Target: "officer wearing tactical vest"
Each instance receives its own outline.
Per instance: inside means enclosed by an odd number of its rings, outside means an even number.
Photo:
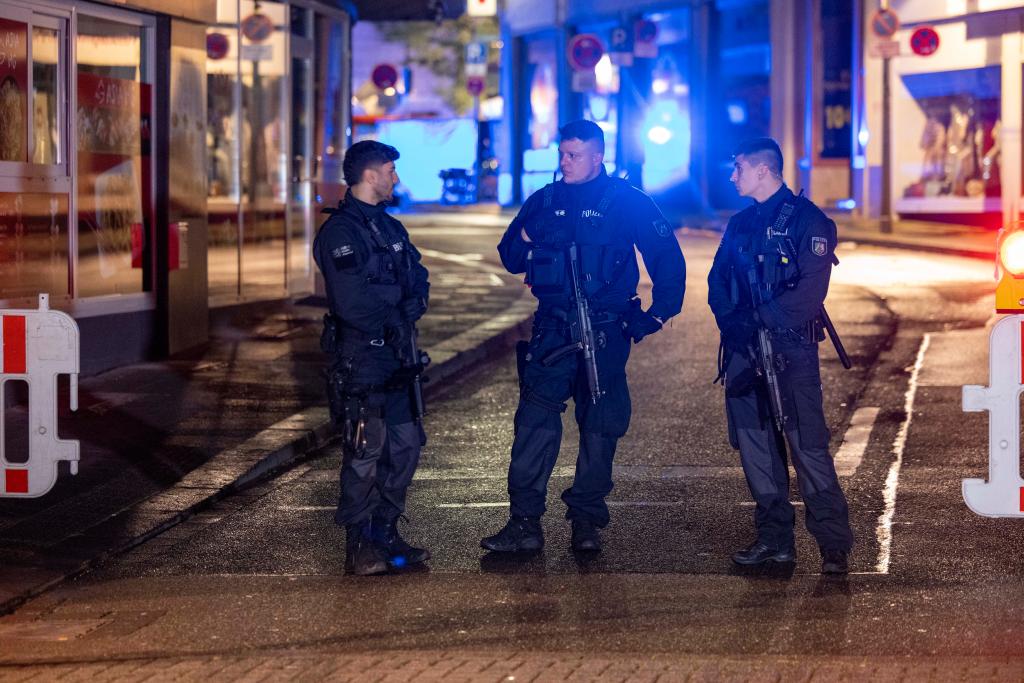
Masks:
[[[427,311],[428,273],[404,226],[385,211],[398,179],[394,162],[400,157],[396,148],[374,141],[354,143],[344,156],[343,171],[349,191],[318,232],[312,252],[324,278],[329,308],[321,344],[330,357],[328,396],[333,422],[343,434],[340,496],[334,521],[347,529],[345,570],[358,575],[379,574],[392,567],[420,563],[430,558],[429,551],[406,544],[397,530],[425,437],[410,387],[425,361],[415,349],[416,321]]]
[[[512,273],[526,273],[526,281],[539,301],[530,342],[519,342],[520,401],[514,420],[515,433],[508,476],[511,516],[504,529],[480,542],[484,549],[501,552],[538,550],[544,544],[540,520],[545,510],[547,486],[561,445],[562,414],[573,397],[580,442],[573,485],[562,494],[572,526],[572,549],[580,551],[600,551],[599,531],[610,521],[605,498],[612,489],[612,462],[618,439],[626,433],[631,413],[625,368],[632,344],[657,331],[681,309],[685,285],[685,262],[674,233],[652,200],[623,180],[609,177],[603,167],[604,132],[591,121],[579,120],[560,129],[559,164],[563,179],[530,196],[497,246],[504,266]],[[640,275],[633,245],[640,250],[653,283],[653,304],[642,311],[636,291]],[[580,303],[587,305],[594,351],[589,359],[581,343]],[[574,269],[583,296],[574,296]],[[590,358],[597,363],[594,376],[588,375]]]
[[[846,574],[853,537],[848,518],[848,507],[828,449],[830,434],[823,414],[818,342],[823,340],[824,299],[827,293],[837,239],[836,224],[806,198],[795,196],[782,181],[783,158],[777,142],[767,137],[744,142],[736,151],[731,179],[741,196],[753,198],[755,204],[731,217],[709,274],[709,303],[721,331],[719,378],[724,378],[730,442],[737,449],[755,505],[756,540],[747,548],[733,553],[732,560],[741,566],[767,563],[794,561],[794,510],[789,500],[789,479],[785,447],[787,441],[806,514],[806,524],[822,552],[822,573]],[[763,329],[771,354],[771,374],[758,361]],[[775,415],[768,377],[774,372],[781,415]]]

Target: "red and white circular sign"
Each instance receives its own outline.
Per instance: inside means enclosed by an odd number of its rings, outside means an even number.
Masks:
[[[912,34],[910,40],[912,51],[916,54],[922,56],[930,56],[938,50],[940,43],[940,39],[936,30],[928,26],[924,26],[916,29]]]
[[[206,40],[206,46],[208,58],[214,60],[223,59],[228,53],[230,44],[228,36],[222,33],[213,32],[207,35]]]
[[[375,86],[381,89],[385,89],[393,87],[397,84],[398,78],[398,72],[396,66],[385,63],[377,65],[373,70],[372,75],[372,80]]]
[[[604,54],[604,46],[599,37],[593,34],[579,34],[570,39],[567,51],[567,57],[571,67],[579,72],[593,70]]]

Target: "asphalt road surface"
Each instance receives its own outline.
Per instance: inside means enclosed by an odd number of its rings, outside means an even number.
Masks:
[[[856,365],[845,372],[827,343],[821,345],[827,418],[857,540],[849,578],[821,577],[817,549],[799,519],[796,565],[739,572],[728,555],[752,540],[752,507],[736,454],[726,442],[722,389],[712,385],[718,336],[706,304],[706,275],[718,237],[697,232],[679,235],[689,265],[685,311],[665,330],[635,347],[628,368],[635,412],[629,434],[620,442],[604,552],[593,559],[572,554],[560,493],[571,482],[576,444],[570,409],[562,451],[550,487],[544,552],[511,560],[481,551],[478,539],[500,528],[508,514],[505,479],[517,391],[512,355],[496,358],[444,389],[429,407],[427,445],[410,497],[406,538],[433,550],[430,566],[367,579],[343,575],[343,536],[330,519],[337,494],[338,453],[329,448],[270,482],[231,498],[84,577],[48,593],[0,623],[0,679],[77,677],[351,680],[817,680],[862,679],[1006,680],[1024,677],[1021,521],[977,518],[962,503],[959,480],[987,472],[987,414],[964,414],[960,408],[960,385],[988,383],[986,324],[993,322],[992,266],[968,259],[842,244],[827,305]],[[412,234],[429,255],[494,261],[498,230],[422,224]]]

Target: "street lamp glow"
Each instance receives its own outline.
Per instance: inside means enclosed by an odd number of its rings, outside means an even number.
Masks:
[[[672,132],[666,127],[658,125],[651,128],[648,132],[647,137],[653,144],[663,145],[670,141],[673,136]]]
[[[1024,276],[1024,232],[1020,231],[1015,231],[1006,236],[1000,245],[999,254],[1000,261],[1003,267],[1007,272],[1016,277]]]

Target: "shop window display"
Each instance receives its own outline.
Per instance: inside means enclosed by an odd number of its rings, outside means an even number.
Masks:
[[[918,131],[906,131],[916,142],[917,162],[905,163],[903,168],[912,170],[908,176],[904,174],[903,199],[936,198],[971,198],[999,197],[1001,193],[1000,164],[1000,67],[992,67],[937,73],[903,75],[902,80],[920,112],[922,121]]]
[[[147,226],[150,210],[149,172],[150,156],[150,85],[145,83],[143,59],[146,28],[84,15],[79,18],[77,87],[78,191],[79,297],[140,292],[150,288],[151,267]]]

